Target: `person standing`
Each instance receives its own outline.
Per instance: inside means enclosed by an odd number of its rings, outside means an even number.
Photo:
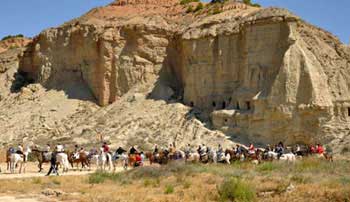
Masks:
[[[48,176],[52,173],[50,172],[56,173],[57,177],[59,174],[57,169],[57,165],[56,161],[57,162],[56,152],[57,151],[53,152],[51,156],[50,163],[51,164],[50,167],[49,172],[45,175]]]

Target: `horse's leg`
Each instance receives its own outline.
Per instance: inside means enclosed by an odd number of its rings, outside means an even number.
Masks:
[[[26,163],[25,162],[21,163],[23,164],[23,173],[27,172],[26,171]]]
[[[42,168],[40,160],[39,161],[38,165],[39,171],[38,170],[39,174],[42,170]]]

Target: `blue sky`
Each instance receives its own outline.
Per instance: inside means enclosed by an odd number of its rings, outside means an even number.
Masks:
[[[97,6],[102,6],[107,4],[113,0],[60,0],[56,1],[46,0],[1,0],[0,9],[0,38],[12,34],[10,35],[21,33],[27,36],[34,36],[44,29],[57,26],[71,19],[79,16]],[[277,6],[287,8],[307,21],[331,32],[340,38],[344,43],[349,43],[350,35],[350,29],[348,23],[350,19],[350,0],[335,0],[331,1],[327,0],[252,0],[264,6]]]

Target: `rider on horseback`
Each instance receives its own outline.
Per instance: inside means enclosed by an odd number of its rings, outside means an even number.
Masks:
[[[192,145],[188,144],[187,145],[184,150],[186,158],[187,159],[192,152],[191,149],[192,151],[191,146]]]
[[[21,155],[23,157],[24,161],[26,161],[23,148],[23,147],[24,146],[19,144],[17,147],[16,153]]]
[[[278,142],[280,143],[277,145],[275,150],[277,151],[274,151],[278,154],[277,158],[278,156],[278,160],[284,153],[284,147],[282,142]]]
[[[324,153],[324,149],[322,145],[318,144],[317,145],[316,150],[317,154],[322,155]]]
[[[221,144],[218,144],[217,157],[218,161],[222,161],[221,160],[224,156],[224,154],[225,156],[224,151],[221,145]]]
[[[61,144],[57,144],[55,148],[55,151],[58,153],[63,153],[64,151],[64,146]]]
[[[74,153],[73,157],[76,159],[79,159],[79,150],[80,150],[78,145],[76,144],[74,148]]]
[[[136,146],[132,146],[129,151],[129,154],[133,155],[137,153],[137,151],[135,147]]]
[[[253,144],[251,143],[250,142],[249,150],[248,151],[249,155],[255,154],[255,148]]]

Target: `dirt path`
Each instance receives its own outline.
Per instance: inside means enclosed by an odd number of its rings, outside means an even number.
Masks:
[[[41,202],[37,200],[38,199],[32,198],[18,198],[7,196],[3,197],[0,197],[0,202]]]
[[[44,171],[40,173],[38,173],[37,164],[35,163],[28,163],[26,167],[26,173],[23,173],[19,174],[17,169],[16,173],[17,172],[16,174],[12,174],[4,168],[6,168],[6,164],[0,164],[2,171],[0,174],[0,180],[13,179],[32,178],[41,177],[45,177],[46,174],[48,170],[48,165],[44,165]],[[65,173],[60,173],[60,176],[76,176],[87,175],[92,173],[96,171],[96,167],[91,168],[91,171],[79,171],[69,170],[69,172]],[[124,171],[122,167],[117,167],[115,171],[116,172],[120,172]],[[2,202],[1,199],[0,202]]]
[[[0,180],[5,179],[16,179],[20,178],[20,179],[24,178],[28,178],[45,177],[45,173],[31,173],[13,174],[7,173],[3,174],[4,173],[0,174]],[[60,176],[77,176],[90,174],[94,172],[95,171],[71,171],[67,173],[60,174]],[[54,176],[56,175],[51,175]]]

